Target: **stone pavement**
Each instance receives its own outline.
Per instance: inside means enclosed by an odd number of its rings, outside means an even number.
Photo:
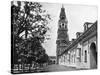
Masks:
[[[44,67],[44,71],[49,72],[62,71],[70,71],[77,70],[77,69],[73,67],[69,67],[61,65],[53,64],[55,65],[49,65],[46,67]]]

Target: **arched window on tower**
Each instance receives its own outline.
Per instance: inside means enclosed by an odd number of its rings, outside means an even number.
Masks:
[[[64,27],[64,23],[62,23],[63,28]]]
[[[63,23],[62,22],[62,27],[65,28],[65,24]]]

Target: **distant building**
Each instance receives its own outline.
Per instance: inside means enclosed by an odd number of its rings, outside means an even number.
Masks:
[[[49,56],[49,59],[51,64],[55,64],[56,62],[56,56]]]
[[[98,51],[97,50],[97,21],[94,23],[90,23],[88,22],[84,23],[84,32],[77,32],[76,35],[77,38],[76,39],[72,39],[72,41],[69,41],[68,38],[67,30],[68,32],[67,25],[68,21],[66,19],[65,10],[62,6],[61,10],[59,23],[58,21],[58,30],[57,45],[57,64],[61,65],[70,66],[78,68],[82,68],[91,69],[97,68],[97,55]]]

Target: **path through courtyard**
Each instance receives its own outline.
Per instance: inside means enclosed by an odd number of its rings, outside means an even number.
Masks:
[[[64,66],[63,65],[59,65],[53,64],[55,65],[49,65],[46,67],[44,67],[44,69],[46,72],[50,72],[59,71],[69,71],[78,70],[76,68]]]

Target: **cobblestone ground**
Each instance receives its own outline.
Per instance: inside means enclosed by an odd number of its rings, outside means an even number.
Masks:
[[[69,67],[61,65],[57,65],[56,64],[52,65],[48,65],[47,67],[44,67],[44,71],[48,72],[61,71],[70,71],[77,70],[77,69],[73,67]]]

